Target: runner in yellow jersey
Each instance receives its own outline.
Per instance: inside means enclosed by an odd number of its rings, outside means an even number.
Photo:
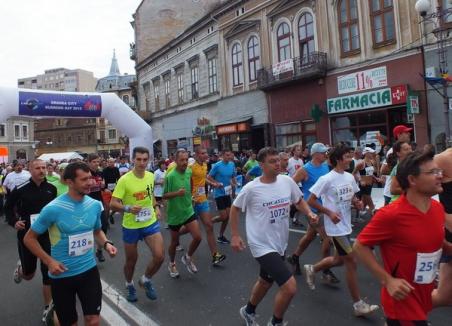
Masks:
[[[198,147],[195,152],[195,162],[191,165],[192,175],[191,179],[192,185],[192,195],[194,202],[194,206],[195,214],[199,216],[205,227],[207,237],[207,241],[212,255],[212,263],[215,267],[227,257],[218,252],[213,230],[212,216],[210,212],[209,202],[206,195],[206,182],[211,185],[211,182],[207,180],[207,165],[206,161],[208,156],[206,149]]]

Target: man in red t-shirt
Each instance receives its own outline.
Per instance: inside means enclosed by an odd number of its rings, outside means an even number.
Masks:
[[[433,284],[444,244],[444,233],[445,213],[441,204],[431,198],[442,191],[441,181],[442,177],[442,172],[433,160],[433,153],[412,153],[399,165],[396,177],[404,193],[399,199],[381,209],[377,213],[359,235],[354,246],[355,253],[379,280],[383,286],[381,293],[381,300],[387,320],[387,326],[415,325],[420,326],[427,325],[427,314],[432,310],[432,292],[434,288]],[[384,267],[380,265],[372,251],[372,246],[380,246]]]

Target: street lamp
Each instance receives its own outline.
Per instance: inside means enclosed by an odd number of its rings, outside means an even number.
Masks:
[[[447,44],[448,30],[444,25],[445,19],[452,14],[452,8],[447,8],[443,9],[439,4],[436,8],[436,11],[429,14],[431,6],[430,0],[418,0],[415,5],[415,9],[422,18],[422,22],[430,21],[435,25],[434,33],[437,39],[437,50],[439,63],[439,67],[441,76],[448,74],[447,53]],[[446,147],[451,145],[450,123],[449,116],[449,102],[447,81],[445,80],[442,84],[443,110],[445,125]],[[448,4],[452,4],[452,0],[448,0]],[[443,0],[436,0],[441,1]]]

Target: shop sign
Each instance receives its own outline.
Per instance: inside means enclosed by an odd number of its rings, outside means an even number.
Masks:
[[[209,136],[214,132],[215,128],[210,124],[210,120],[204,117],[202,117],[197,119],[197,125],[192,131],[193,136]]]
[[[419,97],[416,95],[410,95],[408,96],[407,107],[407,112],[410,114],[418,114],[420,113],[419,102]]]
[[[406,85],[405,85],[381,89],[374,91],[362,93],[339,97],[327,99],[327,106],[328,114],[332,114],[348,112],[369,109],[398,104],[406,103],[407,99],[407,93],[408,93]]]
[[[231,124],[233,125],[226,125],[217,127],[217,135],[227,134],[236,133],[237,131],[237,125],[235,124]]]
[[[295,70],[294,69],[293,59],[289,59],[282,61],[274,65],[273,66],[273,75],[277,76],[278,75],[285,72],[291,71]]]
[[[201,145],[201,137],[193,137],[193,144],[196,145]]]
[[[379,67],[358,72],[337,77],[338,94],[345,94],[360,91],[377,88],[384,87],[388,85],[387,77],[387,73],[386,66]]]
[[[249,124],[245,122],[241,123],[240,122],[237,126],[237,131],[240,132],[244,132],[249,131]]]
[[[179,139],[177,143],[177,147],[180,148],[182,148],[187,149],[189,145],[188,141],[185,139]]]

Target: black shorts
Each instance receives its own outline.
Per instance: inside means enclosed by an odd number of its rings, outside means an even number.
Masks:
[[[37,266],[37,262],[38,258],[24,245],[23,240],[25,235],[25,231],[19,231],[17,235],[18,237],[18,251],[21,264],[22,273],[25,275],[30,275],[35,273]],[[51,246],[48,233],[46,232],[38,237],[38,241],[41,246],[46,253],[50,256],[51,250]],[[50,279],[48,275],[48,269],[47,265],[40,261],[40,268],[42,276],[42,282],[46,285],[50,285]]]
[[[197,215],[193,215],[181,224],[177,225],[169,225],[168,223],[168,228],[173,231],[178,232],[181,228],[183,226],[190,223],[195,220],[197,219],[196,216]]]
[[[372,190],[373,186],[371,185],[367,185],[365,186],[360,186],[360,195],[371,195]]]
[[[442,184],[443,190],[443,192],[439,194],[439,199],[440,201],[443,205],[447,214],[452,214],[452,181],[450,182],[444,183]]]
[[[386,321],[387,326],[427,326],[430,324],[425,320],[416,320],[412,321],[402,320],[396,320],[387,318]]]
[[[107,234],[107,231],[109,227],[109,223],[108,216],[107,212],[104,209],[101,213],[101,228],[104,233]]]
[[[347,256],[352,253],[353,250],[352,245],[350,238],[350,236],[346,235],[344,236],[332,236],[331,238],[332,240],[338,255],[341,256]]]
[[[452,262],[452,255],[449,255],[443,254],[441,258],[440,263],[448,263]],[[452,232],[448,231],[450,230],[445,229],[445,238],[448,242],[452,243]]]
[[[62,326],[75,324],[78,318],[76,308],[76,294],[81,304],[84,315],[99,315],[101,310],[102,296],[102,289],[99,272],[98,272],[97,266],[89,270],[78,275],[57,279],[51,279],[51,289],[53,301],[59,321]]]
[[[292,276],[292,272],[290,272],[286,265],[284,261],[284,257],[275,252],[271,252],[263,256],[256,258],[260,266],[260,270],[259,275],[262,279],[269,283],[273,283],[274,280],[280,286],[284,285]]]
[[[231,207],[232,202],[231,201],[231,197],[227,195],[228,196],[223,196],[215,198],[215,201],[217,206],[217,210],[219,211],[224,210]]]

